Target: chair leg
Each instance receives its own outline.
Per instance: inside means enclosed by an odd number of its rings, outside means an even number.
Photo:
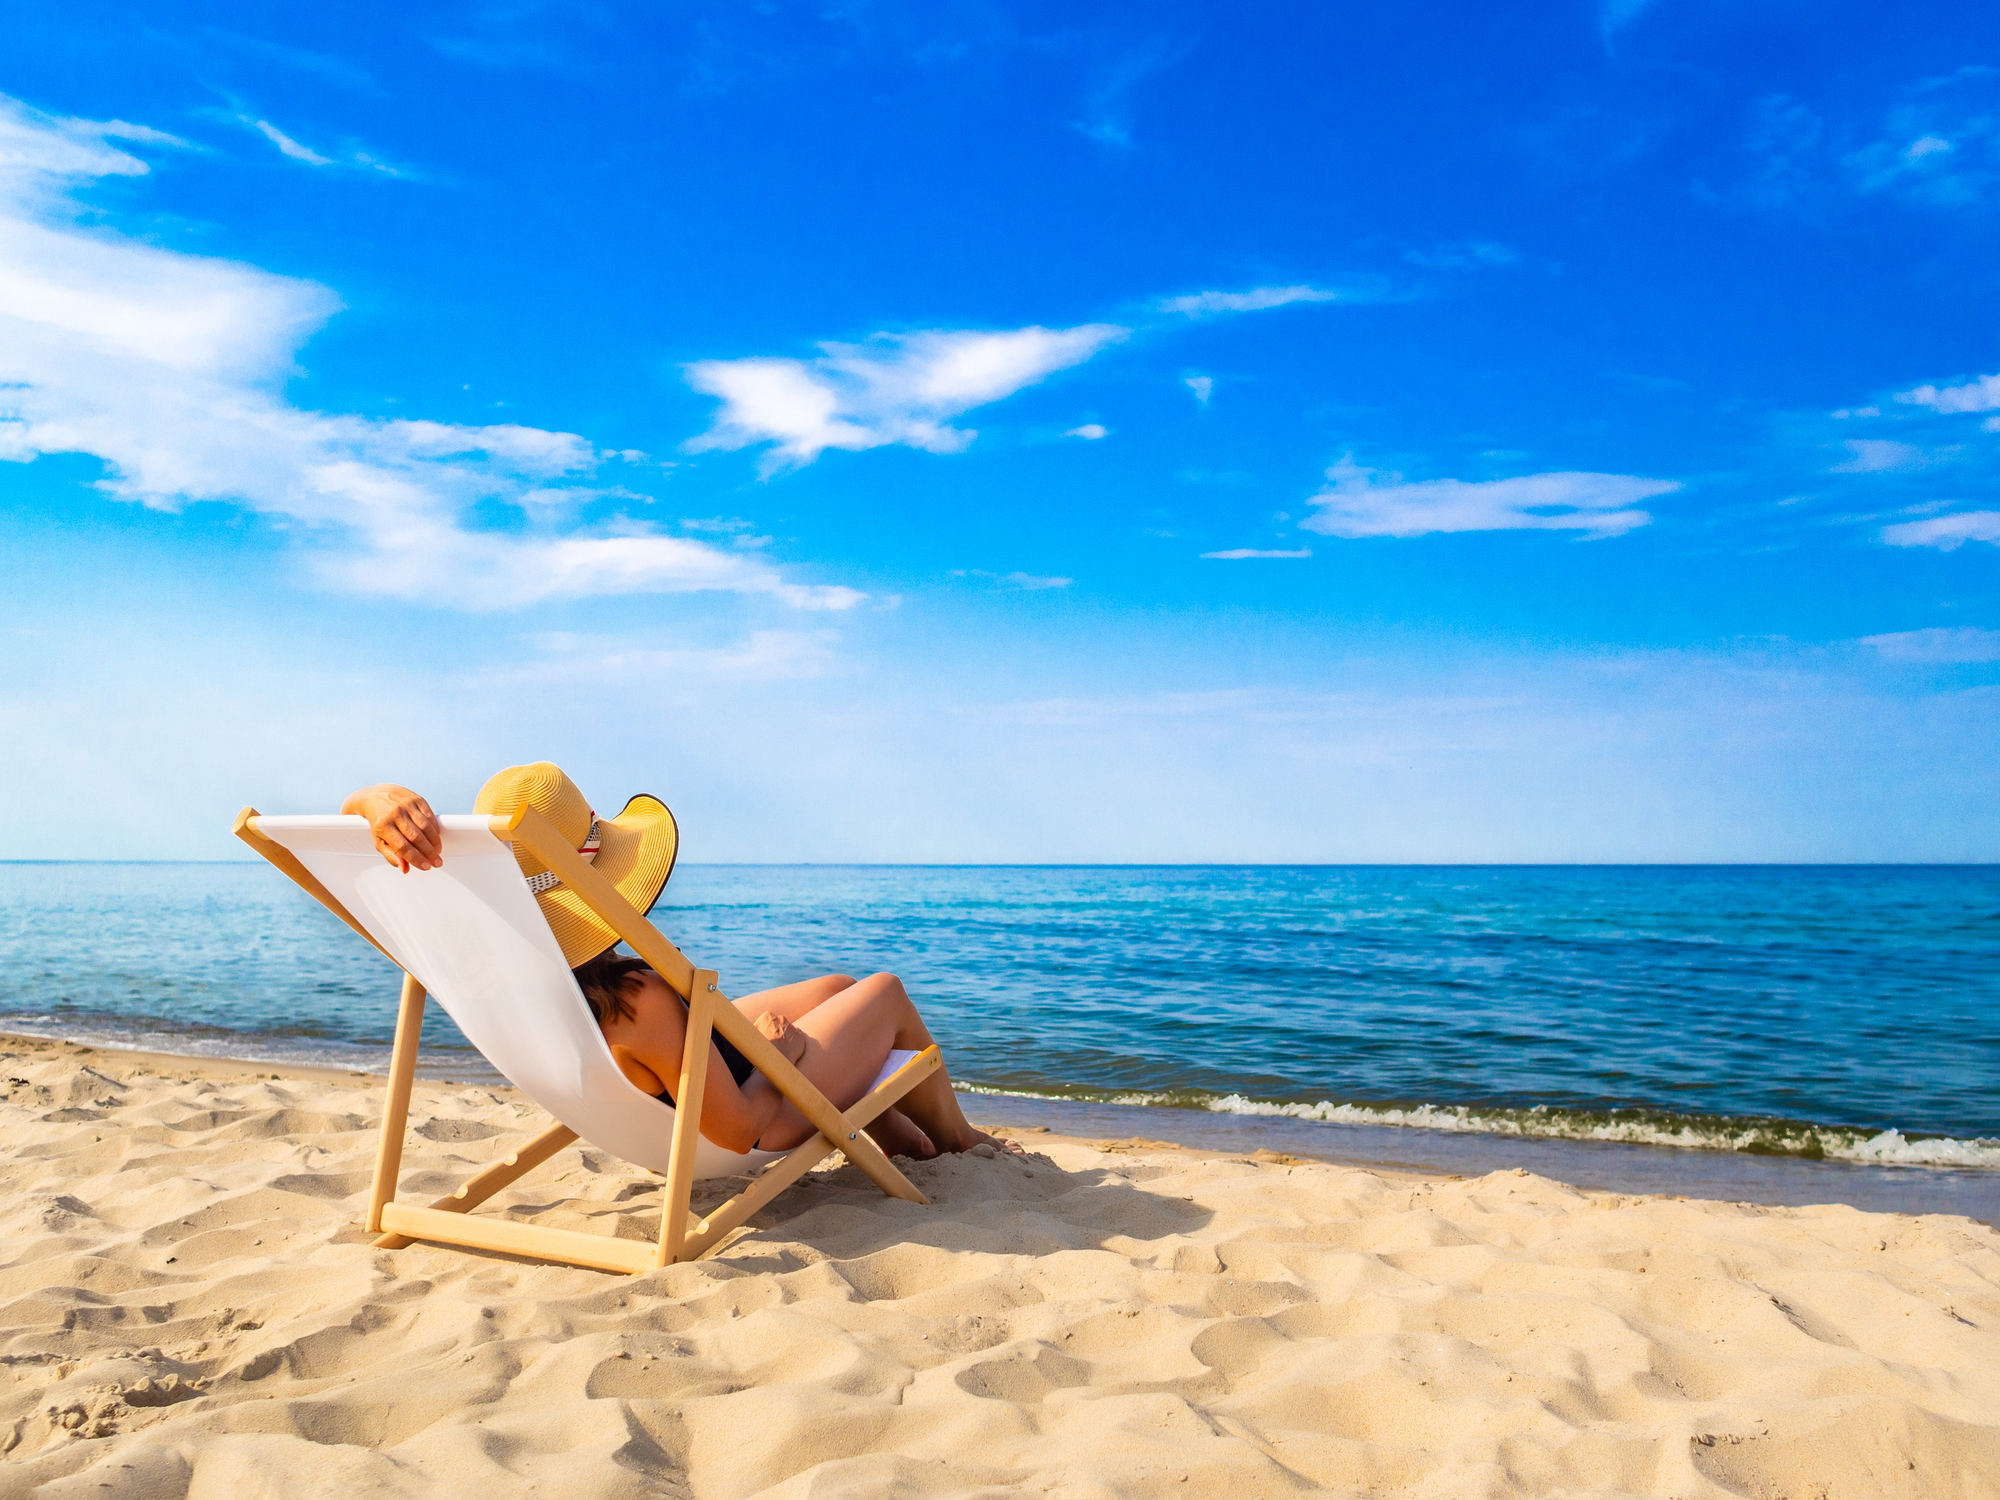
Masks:
[[[701,1115],[714,1017],[720,1001],[715,971],[695,970],[688,1001],[688,1017],[681,1075],[675,1093],[675,1120],[660,1233],[656,1249],[655,1266],[671,1265],[681,1258],[683,1239],[687,1230]]]
[[[381,1234],[383,1206],[395,1198],[426,997],[425,989],[412,975],[404,974],[397,1027],[393,1047],[388,1090],[365,1228],[372,1233]]]

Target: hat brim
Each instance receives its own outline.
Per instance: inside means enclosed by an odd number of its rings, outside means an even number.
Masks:
[[[599,820],[600,846],[593,865],[642,916],[656,903],[675,866],[678,850],[678,827],[669,808],[658,798],[645,793],[632,797],[616,817]],[[535,897],[570,967],[575,968],[615,946],[620,938],[575,892],[563,885]]]

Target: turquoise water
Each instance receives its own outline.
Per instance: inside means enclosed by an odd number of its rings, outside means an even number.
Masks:
[[[1002,1095],[1181,1108],[1299,1128],[1348,1126],[1548,1140],[1604,1141],[1882,1165],[2000,1168],[2000,870],[1993,867],[1123,868],[687,867],[677,872],[654,920],[736,994],[830,970],[900,972],[938,1033],[960,1084]],[[394,1021],[396,978],[386,962],[276,873],[260,864],[0,864],[0,1026],[113,1044],[380,1068]],[[476,1078],[484,1069],[434,1006],[427,1040],[432,1075]]]

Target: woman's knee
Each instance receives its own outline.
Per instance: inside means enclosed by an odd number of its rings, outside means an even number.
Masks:
[[[901,980],[892,973],[878,972],[861,981],[861,986],[872,1009],[900,1014],[914,1013],[915,1008]]]

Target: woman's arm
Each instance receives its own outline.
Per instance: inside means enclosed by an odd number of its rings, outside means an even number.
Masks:
[[[368,820],[375,846],[387,862],[407,873],[412,867],[425,871],[442,865],[442,830],[435,814],[422,796],[407,788],[392,784],[380,784],[353,791],[340,806],[342,815],[361,815]]]
[[[614,1020],[604,1029],[614,1057],[627,1078],[647,1093],[677,1092],[686,1037],[686,1011],[677,994],[655,973],[642,971],[631,976],[628,992],[634,1016]],[[701,1134],[729,1151],[746,1152],[753,1150],[786,1101],[760,1073],[739,1086],[711,1042],[701,1112]],[[783,1052],[803,1051],[804,1035],[774,1018],[782,1035],[773,1039]]]

